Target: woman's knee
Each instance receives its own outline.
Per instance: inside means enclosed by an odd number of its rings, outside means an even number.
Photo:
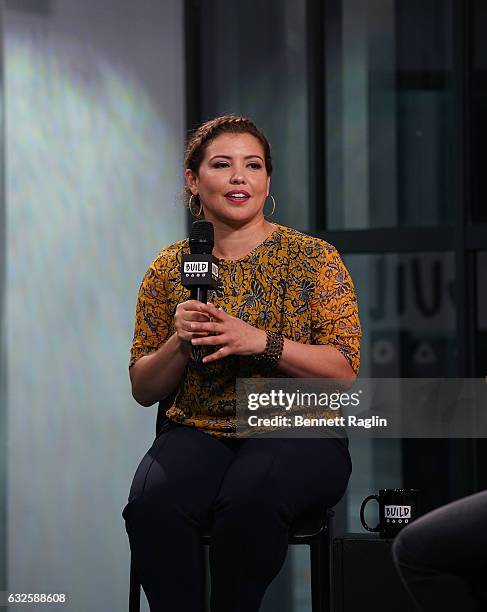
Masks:
[[[156,440],[139,465],[130,490],[129,501],[123,512],[124,518],[138,519],[171,523],[179,518],[195,519],[208,513],[219,486],[225,467],[225,462],[230,460],[227,449],[207,440],[208,436],[181,426],[180,429],[171,430]],[[200,459],[205,450],[212,451],[206,453],[206,464]]]
[[[180,480],[167,478],[161,465],[154,462],[150,469],[151,478],[147,478],[143,487],[136,487],[137,491],[132,491],[128,502],[123,511],[122,515],[126,522],[138,527],[151,526],[160,529],[175,529],[178,525],[189,524],[197,527],[207,520],[207,516],[211,509],[211,494],[203,489],[191,486],[191,482],[184,478]]]
[[[422,526],[416,523],[412,523],[402,529],[396,537],[392,545],[392,555],[396,566],[412,568],[423,563],[427,563],[430,555],[428,554],[429,544],[429,539]]]
[[[392,544],[392,554],[394,562],[397,567],[400,567],[404,565],[408,565],[410,560],[410,550],[408,547],[408,534],[405,528],[396,536]]]

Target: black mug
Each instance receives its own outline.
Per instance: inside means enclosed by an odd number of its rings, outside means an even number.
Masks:
[[[419,490],[415,489],[380,489],[378,495],[369,495],[362,503],[360,511],[360,520],[365,529],[372,532],[379,532],[381,538],[393,538],[403,528],[419,516]],[[375,499],[379,505],[379,522],[377,526],[372,529],[366,522],[364,516],[365,507],[370,499]]]

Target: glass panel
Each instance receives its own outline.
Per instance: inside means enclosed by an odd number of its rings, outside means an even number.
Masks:
[[[454,285],[454,258],[452,253],[414,253],[410,254],[362,255],[344,255],[343,259],[353,278],[358,297],[360,318],[363,329],[361,376],[378,378],[401,377],[455,377],[456,357]],[[401,486],[403,475],[401,440],[363,440],[353,442],[350,447],[353,463],[353,472],[347,494],[348,512],[348,532],[363,532],[359,517],[360,502],[369,494],[381,488]]]
[[[474,13],[472,21],[474,29],[473,34],[474,38],[473,45],[473,61],[471,83],[472,88],[471,95],[471,124],[475,128],[471,130],[472,156],[472,221],[487,223],[487,208],[485,204],[485,194],[487,190],[487,174],[485,170],[485,143],[487,136],[487,117],[485,111],[487,100],[487,41],[485,34],[487,23],[487,7],[484,0],[474,0]]]
[[[357,229],[399,226],[430,226],[452,223],[453,214],[450,180],[453,167],[450,142],[452,121],[451,93],[447,84],[451,65],[451,1],[435,2],[379,0],[373,7],[359,0],[328,0],[325,20],[326,128],[327,229]]]
[[[481,377],[486,377],[487,382],[487,284],[485,280],[487,276],[487,251],[476,253],[477,261],[477,276],[476,280],[477,302],[477,332],[475,338],[476,352],[475,375]],[[477,463],[476,467],[477,471],[477,485],[479,490],[487,488],[487,440],[483,439],[477,440]]]
[[[487,277],[487,252],[480,252],[477,256],[477,312],[477,325],[478,331],[476,337],[476,352],[477,356],[476,363],[476,372],[477,376],[487,376],[487,284],[484,282]]]
[[[308,199],[308,161],[305,20],[306,3],[292,0],[267,0],[258,4],[258,10],[243,10],[241,0],[206,0],[201,16],[202,117],[208,118],[227,113],[243,114],[252,118],[268,137],[272,147],[274,168],[271,191],[276,200],[276,211],[273,220],[303,230],[309,230]],[[270,200],[266,205],[266,210],[271,208]]]

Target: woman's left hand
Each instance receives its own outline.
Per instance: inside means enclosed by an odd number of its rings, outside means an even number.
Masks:
[[[217,350],[203,359],[203,363],[208,363],[232,355],[250,355],[264,352],[267,340],[265,331],[256,328],[239,319],[228,314],[224,311],[217,308],[212,303],[200,304],[200,311],[207,314],[212,318],[212,322],[191,322],[191,332],[206,332],[214,335],[198,338],[193,338],[191,342],[195,346],[219,346]]]

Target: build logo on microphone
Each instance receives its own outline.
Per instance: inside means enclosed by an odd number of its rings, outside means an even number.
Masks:
[[[184,274],[188,274],[192,277],[198,277],[202,275],[207,274],[209,269],[208,262],[196,261],[185,261],[183,271],[184,269]]]

